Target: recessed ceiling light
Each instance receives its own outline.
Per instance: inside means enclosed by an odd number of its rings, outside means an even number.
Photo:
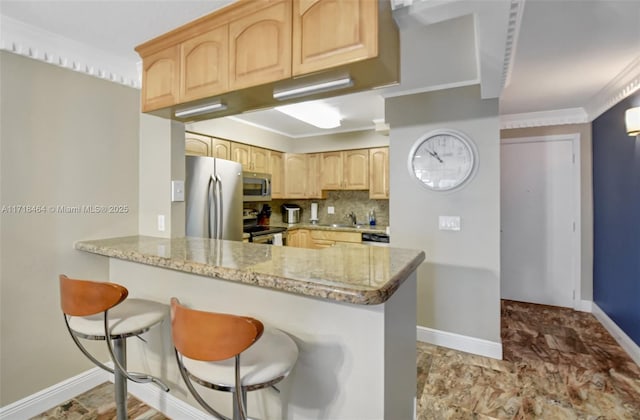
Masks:
[[[274,109],[291,117],[312,125],[319,128],[328,129],[340,127],[342,118],[339,111],[333,107],[319,101],[314,101],[312,102],[306,102],[276,107]]]

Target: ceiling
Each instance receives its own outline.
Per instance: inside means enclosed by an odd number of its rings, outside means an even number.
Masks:
[[[384,118],[384,97],[480,83],[484,97],[500,97],[500,114],[504,117],[571,110],[585,115],[572,122],[585,122],[605,110],[592,104],[595,99],[604,100],[604,92],[618,81],[626,92],[637,89],[640,67],[640,1],[628,0],[486,0],[394,0],[391,4],[403,6],[393,11],[401,31],[401,85],[390,88],[324,100],[342,111],[343,123],[341,129],[321,130],[272,110],[242,114],[233,118],[295,138],[341,131],[350,131],[374,128],[373,120]],[[40,1],[0,0],[0,14],[3,19],[1,48],[23,53],[16,44],[39,43],[35,35],[18,37],[19,42],[10,42],[9,29],[24,24],[32,34],[42,30],[39,40],[50,43],[40,49],[54,49],[64,40],[74,41],[77,53],[81,44],[94,54],[91,59],[98,61],[100,54],[120,63],[119,71],[134,71],[140,60],[133,47],[232,2],[232,0],[199,1],[151,0]],[[26,49],[26,54],[36,56],[38,44]],[[44,60],[51,61],[51,56],[42,54]],[[85,71],[92,72],[92,66],[85,65]]]

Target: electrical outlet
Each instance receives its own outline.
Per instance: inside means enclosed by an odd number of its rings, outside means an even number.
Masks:
[[[165,231],[165,216],[163,215],[158,215],[157,218],[157,227],[158,231],[163,232]]]
[[[333,206],[328,206],[328,209],[327,207],[328,214],[335,214],[335,207]]]
[[[439,216],[439,230],[445,230],[460,231],[461,229],[460,216]]]

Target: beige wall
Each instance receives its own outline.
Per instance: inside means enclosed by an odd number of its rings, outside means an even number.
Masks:
[[[0,310],[0,406],[8,404],[93,367],[75,347],[66,331],[59,307],[57,274],[108,280],[108,259],[72,250],[74,240],[136,234],[138,227],[138,153],[139,91],[58,67],[0,51],[1,124],[0,129],[0,205],[80,206],[85,205],[127,205],[128,212],[121,214],[66,214],[49,210],[46,214],[24,213],[17,214],[1,213]]]
[[[143,235],[163,237],[173,237],[184,236],[185,230],[185,202],[171,202],[171,180],[185,180],[184,141],[185,137],[184,124],[146,114],[140,114],[140,129],[139,214],[139,234]],[[158,215],[164,216],[165,224],[164,232],[158,229]]]
[[[290,143],[291,138],[259,128],[228,118],[220,118],[186,124],[186,130],[207,135],[262,147],[279,151],[288,152],[291,147]]]
[[[501,139],[508,139],[527,137],[534,137],[576,133],[580,134],[580,166],[581,178],[580,183],[581,205],[581,299],[589,301],[593,300],[593,204],[592,181],[592,147],[591,124],[562,125],[556,126],[501,130]]]
[[[427,258],[418,270],[418,325],[500,343],[500,246],[499,235],[500,213],[500,172],[498,100],[480,100],[479,86],[460,88],[386,99],[386,118],[391,126],[390,143],[390,221],[392,246],[423,249]],[[419,137],[438,128],[457,129],[468,134],[476,144],[479,156],[479,168],[474,178],[462,190],[446,193],[437,193],[425,190],[410,174],[407,165],[410,150]],[[461,216],[461,230],[457,232],[438,230],[439,215]]]
[[[310,153],[339,150],[389,146],[389,137],[373,130],[367,130],[299,138],[293,138],[275,133],[227,118],[220,118],[212,120],[203,121],[186,124],[186,130],[202,134],[257,146],[279,151],[293,153]]]
[[[377,147],[385,147],[389,145],[389,136],[381,134],[372,129],[370,130],[360,131],[302,138],[291,140],[292,146],[290,152],[295,153],[311,153],[340,150]]]

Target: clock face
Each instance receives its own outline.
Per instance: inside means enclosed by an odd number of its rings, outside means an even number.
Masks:
[[[410,154],[409,168],[412,174],[427,188],[436,191],[449,191],[459,187],[470,178],[475,168],[475,151],[471,141],[461,133],[447,130],[440,130],[429,134],[418,141]]]

